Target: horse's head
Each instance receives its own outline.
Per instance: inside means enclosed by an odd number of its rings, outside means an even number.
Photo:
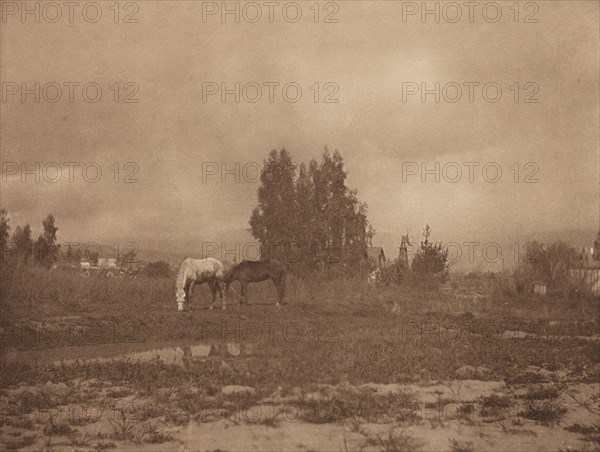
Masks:
[[[184,310],[185,292],[182,287],[181,289],[177,289],[176,296],[176,298],[178,306],[178,311],[180,311],[180,312]]]

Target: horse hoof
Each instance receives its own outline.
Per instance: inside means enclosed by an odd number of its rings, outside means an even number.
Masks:
[[[223,311],[227,309],[226,308],[224,305],[222,308]]]
[[[209,310],[213,310],[213,308],[215,307],[211,306],[210,305]]]

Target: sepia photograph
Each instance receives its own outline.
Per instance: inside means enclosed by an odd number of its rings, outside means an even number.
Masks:
[[[0,0],[0,450],[59,452],[123,451],[186,452],[459,452],[600,451],[600,1],[596,0],[331,0]]]

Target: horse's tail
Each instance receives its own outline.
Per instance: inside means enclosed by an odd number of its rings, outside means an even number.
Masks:
[[[286,285],[287,271],[284,267],[284,271],[281,274],[279,278],[277,290],[278,294],[278,302],[281,303],[283,302],[286,294]]]
[[[282,277],[282,298],[284,298],[286,294],[286,286],[287,272],[285,272]]]

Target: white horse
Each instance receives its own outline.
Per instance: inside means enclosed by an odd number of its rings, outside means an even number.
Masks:
[[[182,264],[177,277],[176,286],[177,290],[176,295],[178,306],[178,311],[184,311],[184,303],[189,308],[190,301],[192,294],[194,285],[198,284],[207,283],[212,293],[212,303],[209,309],[213,309],[215,302],[217,289],[219,291],[222,302],[222,309],[226,310],[226,301],[224,295],[224,266],[219,260],[212,258],[199,259],[187,258]]]

